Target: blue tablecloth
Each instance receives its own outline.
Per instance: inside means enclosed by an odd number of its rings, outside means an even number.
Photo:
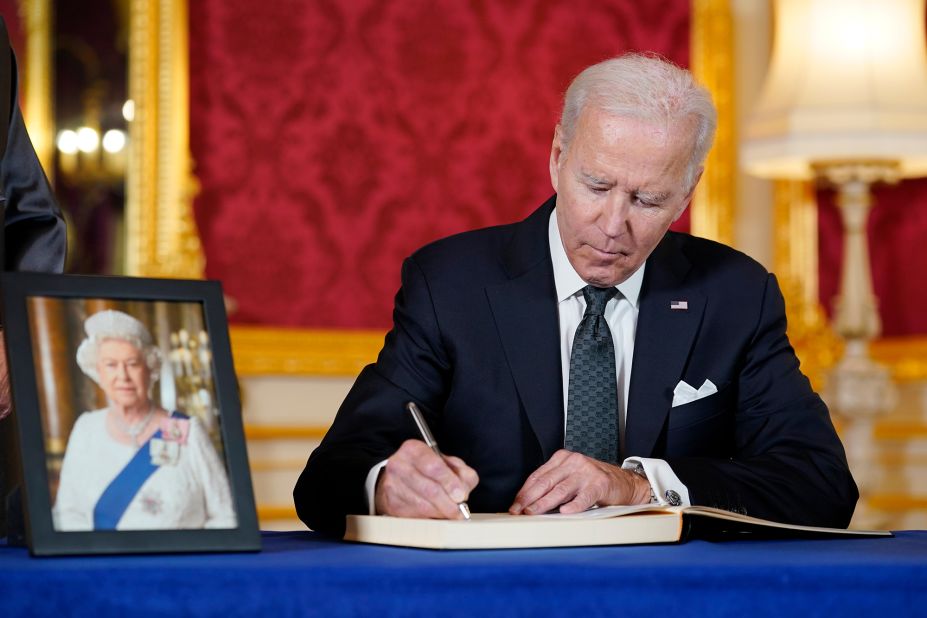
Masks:
[[[566,614],[578,617],[602,615],[811,616],[898,616],[927,614],[927,531],[898,532],[896,538],[781,541],[690,542],[679,545],[492,551],[445,552],[348,544],[327,540],[314,533],[264,533],[262,553],[150,556],[30,558],[25,549],[0,546],[0,617],[84,615],[97,617],[117,615],[132,616],[367,616],[418,615],[471,617]]]

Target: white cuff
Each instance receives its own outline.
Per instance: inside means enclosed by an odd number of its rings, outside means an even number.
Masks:
[[[640,466],[644,470],[646,477],[650,484],[654,496],[660,505],[668,505],[691,506],[688,489],[679,479],[665,460],[660,459],[637,457],[629,457],[622,463],[622,469],[634,469]]]
[[[365,486],[369,515],[376,515],[375,498],[376,485],[380,473],[385,467],[388,460],[384,460],[371,468],[366,478]]]

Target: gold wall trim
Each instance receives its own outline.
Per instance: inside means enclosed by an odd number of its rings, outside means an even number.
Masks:
[[[927,453],[915,454],[908,453],[907,450],[896,449],[888,452],[880,452],[875,459],[892,478],[897,474],[904,474],[905,471],[889,470],[889,468],[901,468],[912,467],[924,468],[927,464]],[[891,432],[903,430],[903,427],[891,428],[884,435],[880,434],[881,429],[877,426],[874,434],[877,439],[888,441],[905,441],[912,437],[919,439],[927,439],[927,424],[915,428],[921,435],[911,434],[895,435]],[[301,461],[298,466],[304,466]]]
[[[365,365],[375,361],[383,342],[385,330],[342,330],[296,329],[243,326],[234,326],[229,330],[236,369],[239,376],[291,375],[356,376]]]
[[[804,181],[775,181],[773,185],[773,270],[777,275],[786,302],[789,338],[802,364],[802,370],[810,378],[816,389],[822,388],[827,370],[834,365],[842,351],[842,343],[832,330],[819,300],[818,259],[818,214],[813,183]]]
[[[818,235],[817,210],[813,183],[804,181],[788,181],[780,180],[773,183],[774,197],[774,270],[782,279],[788,279],[792,286],[790,290],[795,296],[795,301],[810,305],[817,305],[819,280],[816,268],[818,261]]]
[[[692,234],[730,245],[734,243],[735,181],[737,168],[736,119],[734,88],[734,52],[733,19],[729,0],[693,0],[691,31],[691,62],[693,74],[711,93],[718,111],[718,125],[714,145],[708,156],[703,175],[690,207],[691,229]]]
[[[309,451],[307,450],[305,455],[299,458],[289,459],[290,460],[249,459],[249,463],[252,474],[257,473],[267,473],[284,472],[288,474],[301,470],[305,467],[307,458]]]
[[[245,424],[244,431],[246,439],[251,440],[307,439],[318,440],[322,439],[328,430],[328,426],[271,425]]]
[[[290,519],[298,521],[298,517],[294,506],[274,505],[257,506],[257,513],[259,520],[263,521],[272,520],[288,520]]]
[[[898,382],[927,381],[927,336],[917,336],[885,338],[870,342],[870,353],[873,359],[888,366],[892,374],[893,379]]]
[[[53,12],[51,0],[21,0],[19,7],[25,36],[25,44],[24,57],[18,57],[19,78],[22,86],[21,101],[24,119],[32,142],[41,164],[51,182],[53,182],[53,165],[55,133],[52,80],[52,32]]]
[[[189,139],[188,83],[189,79],[187,0],[130,0],[129,98],[135,103],[135,118],[129,125],[129,160],[126,183],[126,270],[129,275],[163,277],[202,278],[204,271],[204,259],[192,212],[192,199],[197,187],[192,172]]]
[[[874,495],[866,500],[867,506],[873,509],[881,511],[902,512],[927,510],[927,497],[922,497],[906,495],[884,494],[882,495]]]
[[[873,436],[879,440],[898,440],[905,441],[913,439],[927,439],[927,422],[905,421],[895,421],[881,420],[874,425]],[[909,453],[902,454],[896,453],[891,453],[890,455],[897,457],[897,461],[904,463],[911,463],[913,455]]]

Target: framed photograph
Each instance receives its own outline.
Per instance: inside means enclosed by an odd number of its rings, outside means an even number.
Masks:
[[[5,273],[2,282],[4,306],[3,324],[14,405],[13,419],[15,428],[19,455],[12,476],[21,476],[24,537],[34,555],[260,550],[260,540],[221,287],[219,282],[137,278]],[[15,532],[16,500],[11,501],[8,528]]]

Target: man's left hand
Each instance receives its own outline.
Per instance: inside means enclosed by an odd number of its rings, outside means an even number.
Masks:
[[[650,501],[650,485],[644,477],[611,464],[596,460],[578,453],[560,449],[548,461],[529,476],[509,510],[510,514],[541,514],[557,509],[562,513],[574,513],[583,511],[593,506],[644,504]]]

